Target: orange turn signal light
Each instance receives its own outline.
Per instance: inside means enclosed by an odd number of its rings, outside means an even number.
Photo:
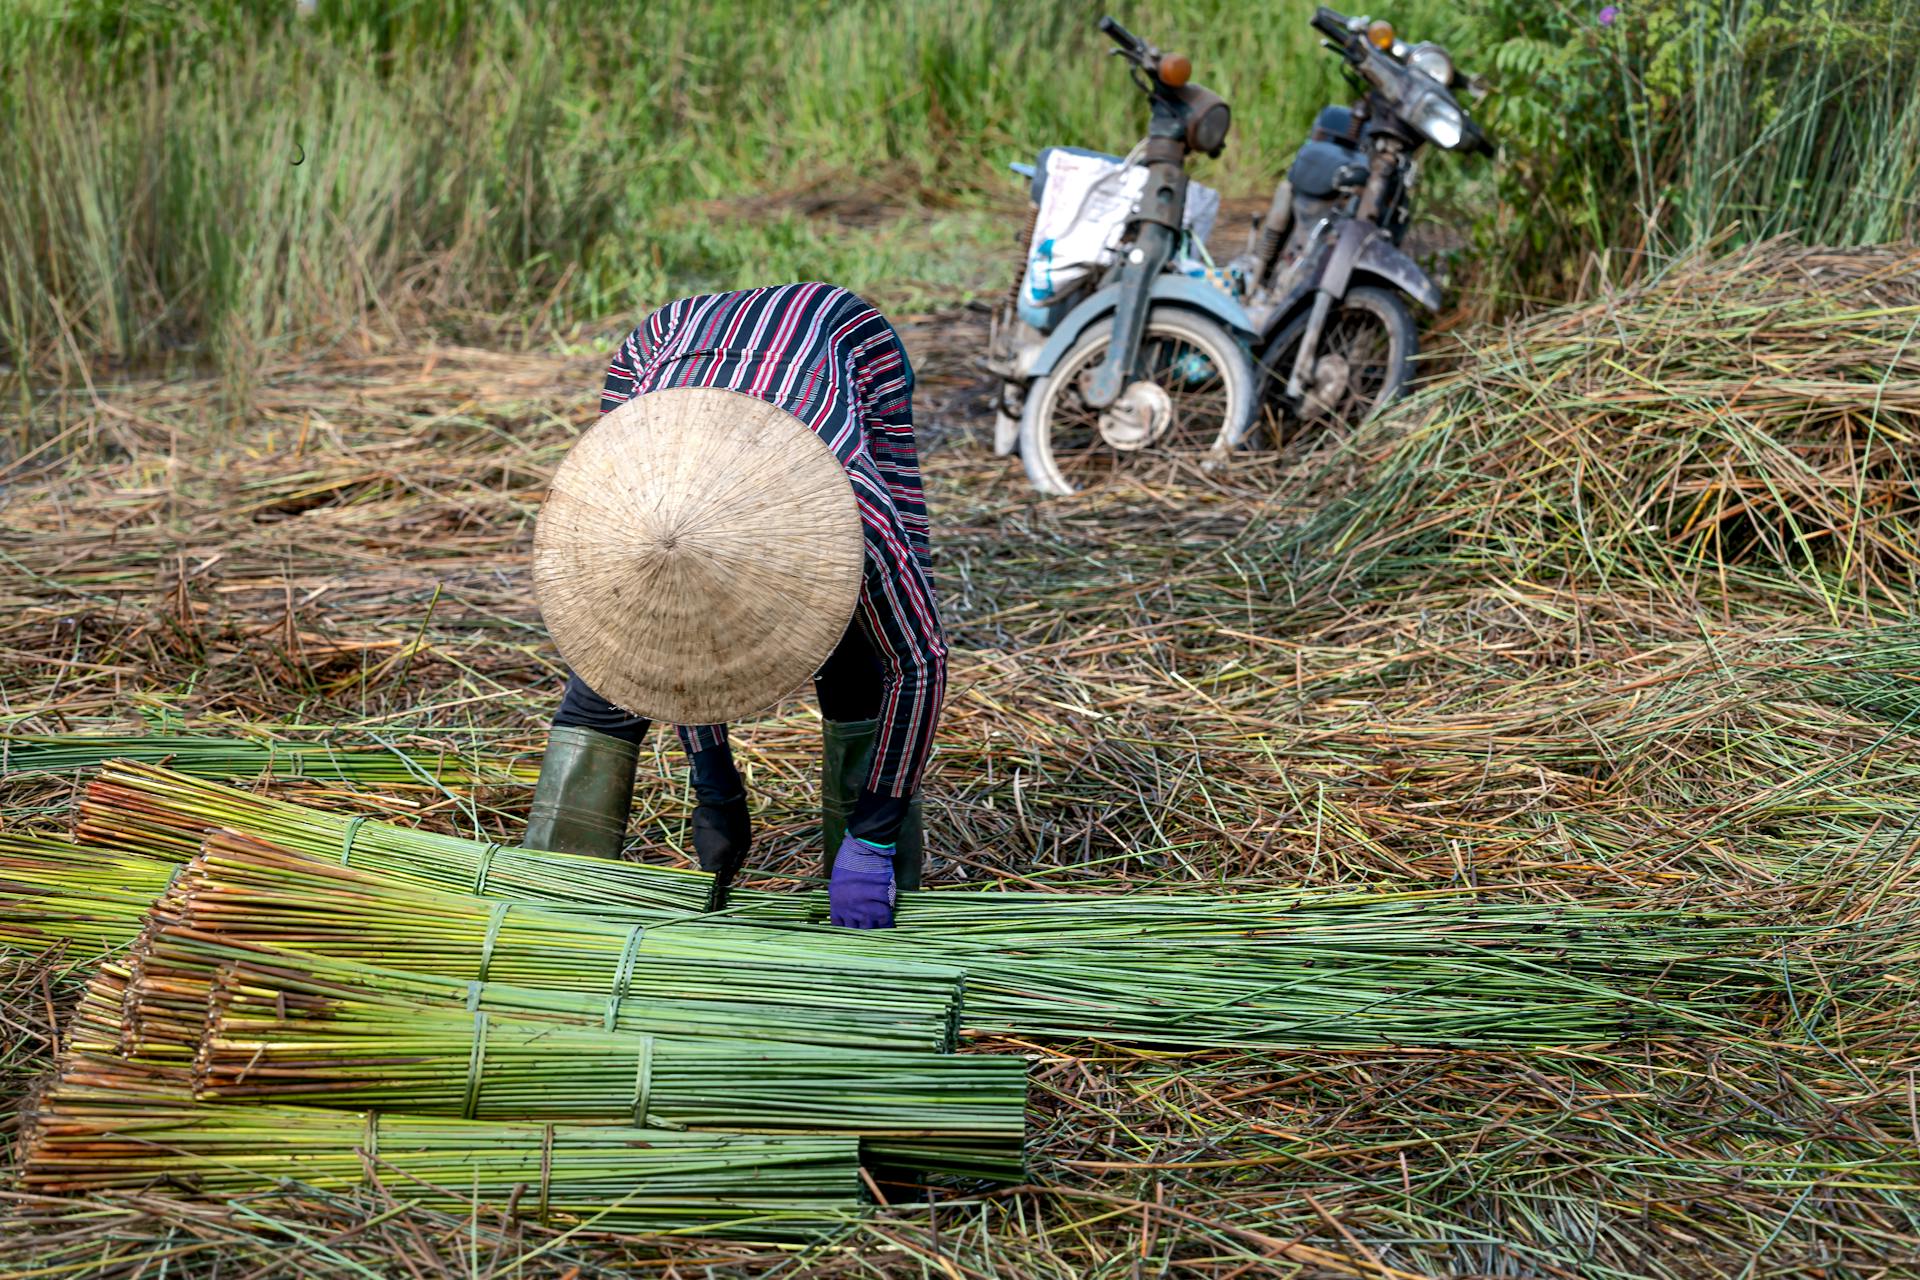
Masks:
[[[1375,47],[1384,51],[1392,48],[1395,38],[1395,32],[1391,23],[1384,20],[1376,20],[1370,24],[1367,30],[1368,39]]]
[[[1162,83],[1175,88],[1181,87],[1189,82],[1192,72],[1191,60],[1183,54],[1173,53],[1162,56],[1158,65],[1158,77]]]

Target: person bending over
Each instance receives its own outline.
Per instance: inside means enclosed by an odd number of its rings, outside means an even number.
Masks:
[[[811,673],[824,724],[823,847],[832,923],[858,928],[891,927],[896,885],[918,887],[925,846],[919,792],[944,696],[947,651],[929,577],[929,528],[912,427],[913,375],[899,337],[882,314],[845,289],[812,282],[685,298],[654,311],[624,340],[608,367],[599,421],[570,452],[541,511],[534,576],[543,615],[572,670],[547,740],[524,845],[540,849],[618,857],[627,827],[640,745],[652,718],[675,719],[697,797],[691,832],[700,867],[715,874],[710,907],[718,910],[751,845],[748,804],[723,721],[764,709]]]

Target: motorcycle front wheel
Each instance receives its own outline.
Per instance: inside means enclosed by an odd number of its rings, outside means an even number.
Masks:
[[[1263,415],[1274,446],[1286,445],[1316,427],[1357,425],[1402,397],[1411,381],[1418,340],[1417,324],[1399,295],[1375,286],[1358,286],[1349,290],[1330,312],[1322,332],[1318,360],[1324,365],[1330,356],[1342,362],[1317,390],[1328,394],[1303,413],[1285,400],[1284,393],[1308,320],[1304,310],[1280,330],[1262,353]]]
[[[1150,312],[1140,345],[1139,366],[1144,375],[1132,386],[1151,385],[1133,398],[1150,401],[1154,418],[1148,444],[1125,440],[1130,447],[1115,447],[1113,423],[1103,431],[1102,412],[1084,403],[1083,384],[1104,359],[1111,341],[1112,317],[1097,321],[1077,340],[1048,375],[1036,379],[1027,391],[1020,429],[1020,451],[1030,483],[1043,494],[1065,496],[1107,483],[1137,459],[1177,452],[1197,454],[1223,449],[1231,442],[1231,432],[1253,409],[1258,388],[1252,359],[1226,328],[1196,313],[1163,306]]]

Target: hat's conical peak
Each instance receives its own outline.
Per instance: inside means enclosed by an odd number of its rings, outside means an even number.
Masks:
[[[684,388],[641,395],[603,417],[576,443],[557,472],[536,526],[534,575],[536,598],[551,635],[570,667],[600,695],[634,713],[676,724],[721,723],[762,711],[805,682],[837,644],[857,603],[864,563],[863,531],[850,481],[825,443],[798,418],[759,398],[717,389]]]

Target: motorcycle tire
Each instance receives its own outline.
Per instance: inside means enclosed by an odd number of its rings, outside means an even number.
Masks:
[[[1350,373],[1348,390],[1332,414],[1303,419],[1284,399],[1284,390],[1309,317],[1304,309],[1288,322],[1263,349],[1259,363],[1262,380],[1261,416],[1273,447],[1282,447],[1319,425],[1357,426],[1403,397],[1411,383],[1419,336],[1416,322],[1400,294],[1365,284],[1351,288],[1329,314],[1322,335],[1321,353],[1329,354],[1329,340],[1338,341],[1341,321],[1377,328],[1385,348],[1362,384],[1356,387]]]
[[[1149,373],[1143,379],[1165,392],[1171,421],[1151,445],[1137,451],[1116,449],[1106,442],[1097,425],[1098,413],[1079,402],[1081,378],[1100,364],[1110,343],[1112,318],[1104,318],[1089,326],[1047,375],[1036,379],[1027,390],[1020,427],[1020,452],[1031,486],[1049,496],[1065,496],[1101,485],[1124,469],[1130,457],[1179,452],[1223,453],[1256,406],[1259,387],[1251,355],[1227,328],[1195,311],[1161,306],[1149,312],[1141,344],[1142,361]]]

